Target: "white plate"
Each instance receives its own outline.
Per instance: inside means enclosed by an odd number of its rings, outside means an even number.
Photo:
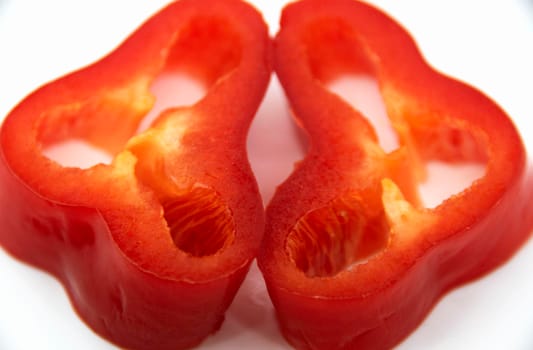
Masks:
[[[440,70],[478,87],[498,102],[513,118],[525,139],[529,152],[533,154],[533,130],[527,119],[533,115],[533,2],[526,0],[515,0],[494,2],[453,0],[444,2],[378,0],[372,1],[399,21],[412,33],[430,63]],[[90,2],[74,1],[60,1],[0,0],[0,119],[28,93],[43,83],[93,61],[112,49],[139,24],[168,1],[95,0]],[[502,349],[533,350],[533,278],[530,273],[533,262],[533,241],[530,240],[509,262],[488,276],[455,290],[442,299],[424,322],[398,349]],[[115,349],[112,345],[92,333],[74,313],[60,284],[48,275],[18,262],[0,249],[0,350],[52,349]],[[293,162],[302,155],[292,132],[285,101],[278,83],[274,79],[250,132],[250,155],[265,201],[271,197],[274,188],[291,171]],[[255,265],[229,310],[221,331],[207,340],[197,349],[290,349],[279,334],[262,280]],[[256,0],[251,2],[262,11],[273,33],[277,30],[279,10],[287,1]]]

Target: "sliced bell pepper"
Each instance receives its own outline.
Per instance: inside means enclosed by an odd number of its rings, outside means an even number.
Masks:
[[[264,225],[262,201],[247,159],[245,147],[248,127],[263,97],[270,78],[270,40],[266,25],[258,12],[246,3],[236,0],[183,0],[171,4],[148,20],[114,51],[94,64],[45,85],[28,96],[9,113],[0,132],[0,244],[16,258],[50,272],[62,282],[79,316],[97,333],[122,347],[140,349],[179,349],[194,346],[220,327],[226,311],[245,276],[258,248]],[[146,132],[136,134],[137,127],[156,101],[149,87],[157,77],[171,72],[185,72],[206,85],[206,95],[192,106],[165,109]],[[71,139],[81,139],[114,155],[112,164],[98,164],[86,169],[63,166],[42,154],[46,148]]]
[[[283,86],[297,121],[309,138],[308,153],[278,190],[267,207],[265,236],[258,260],[284,336],[296,349],[387,349],[397,344],[418,326],[441,296],[452,288],[481,276],[504,262],[527,240],[533,227],[533,177],[519,133],[506,114],[492,101],[474,88],[438,73],[425,62],[414,41],[400,25],[377,9],[353,0],[303,0],[285,7],[280,30],[275,39],[274,68]],[[386,153],[380,146],[374,130],[366,117],[327,88],[327,84],[344,74],[362,74],[377,79],[391,124],[398,137],[399,148]],[[478,163],[486,167],[483,175],[463,191],[450,197],[434,208],[425,208],[419,199],[418,185],[425,177],[425,164],[431,160]]]

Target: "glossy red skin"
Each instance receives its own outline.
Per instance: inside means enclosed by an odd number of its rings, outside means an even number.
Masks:
[[[265,92],[270,76],[270,41],[266,26],[258,12],[245,3],[235,0],[184,0],[171,4],[145,23],[112,53],[92,65],[45,85],[27,97],[7,116],[0,133],[0,245],[16,258],[50,272],[63,283],[78,314],[94,331],[123,348],[142,349],[180,349],[195,346],[220,327],[227,309],[246,274],[258,248],[264,225],[262,202],[248,162],[245,147],[247,130]],[[143,90],[165,65],[165,55],[182,32],[188,33],[186,53],[177,52],[176,61],[182,69],[206,83],[207,93],[197,104],[181,109],[193,118],[184,135],[176,135],[178,150],[161,148],[166,174],[182,180],[185,187],[199,184],[215,191],[232,213],[235,237],[232,243],[213,255],[194,257],[176,248],[161,217],[161,206],[154,194],[135,178],[131,157],[121,155],[110,165],[99,164],[87,169],[63,167],[43,156],[41,143],[51,143],[71,137],[82,138],[114,154],[130,146],[125,145],[152,104],[146,101],[145,91],[128,90],[142,78],[147,78]],[[205,42],[207,33],[220,34],[232,36],[227,47],[224,40]],[[68,114],[74,109],[72,120],[53,119],[56,112]],[[144,148],[141,143],[139,157],[141,162]]]
[[[410,36],[398,24],[375,8],[352,0],[304,0],[287,6],[283,13],[280,31],[275,39],[274,68],[284,88],[296,118],[309,137],[309,152],[290,176],[278,189],[267,208],[265,236],[258,260],[284,336],[296,349],[388,349],[397,344],[418,326],[434,305],[448,290],[478,277],[506,261],[529,238],[533,223],[533,173],[527,164],[525,151],[517,131],[510,120],[497,105],[475,89],[437,73],[424,61]],[[290,257],[286,247],[288,235],[299,219],[312,210],[328,206],[331,201],[346,193],[356,193],[369,203],[379,202],[381,194],[380,182],[383,177],[393,178],[418,212],[432,219],[426,224],[414,218],[402,232],[390,232],[390,243],[365,262],[357,264],[332,276],[308,277]],[[378,81],[388,113],[394,123],[409,127],[398,131],[401,150],[395,154],[368,155],[363,143],[378,143],[371,127],[358,112],[324,87],[325,83],[344,73],[365,73],[373,75]],[[419,208],[417,200],[416,183],[424,171],[420,161],[427,159],[480,161],[486,164],[486,174],[462,193],[448,199],[434,209]],[[446,129],[450,124],[470,134],[475,141],[454,144],[453,132]]]

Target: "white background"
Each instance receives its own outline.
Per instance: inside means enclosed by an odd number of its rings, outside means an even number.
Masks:
[[[469,1],[377,0],[372,2],[393,16],[412,33],[429,62],[438,69],[478,87],[500,104],[512,117],[521,131],[529,150],[533,155],[533,129],[529,120],[533,117],[533,0],[483,1]],[[139,24],[168,1],[123,0],[61,1],[0,0],[0,120],[20,100],[39,85],[93,61],[111,50]],[[398,349],[500,349],[533,350],[533,241],[531,240],[509,262],[488,276],[454,291],[443,298],[424,322]],[[60,284],[48,275],[15,261],[0,248],[0,350],[53,349],[115,349],[111,345],[94,334],[74,313]],[[252,126],[249,144],[250,157],[265,201],[269,200],[276,185],[283,180],[292,169],[292,163],[302,155],[292,132],[285,101],[277,81],[273,80],[263,104]],[[228,312],[226,321],[218,334],[209,338],[199,349],[289,349],[277,330],[272,308],[255,265]],[[273,34],[277,31],[279,11],[287,1],[249,1],[263,12]]]

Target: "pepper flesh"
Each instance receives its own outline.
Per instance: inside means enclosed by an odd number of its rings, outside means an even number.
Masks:
[[[0,244],[16,258],[50,272],[62,282],[78,314],[97,333],[124,348],[147,349],[180,349],[196,345],[218,328],[257,251],[264,224],[262,201],[247,159],[245,144],[248,127],[264,95],[270,76],[270,41],[265,23],[254,8],[238,0],[182,0],[169,5],[146,22],[114,51],[96,63],[43,86],[23,100],[7,117],[0,130]],[[140,122],[154,104],[155,97],[148,91],[156,76],[167,72],[184,72],[201,81],[206,87],[206,95],[193,106],[165,109],[146,132],[135,135]],[[43,149],[69,139],[82,139],[114,155],[112,164],[98,164],[86,169],[62,166],[43,155]]]
[[[526,241],[533,227],[533,178],[519,134],[506,114],[493,102],[476,89],[437,73],[423,59],[411,37],[395,21],[371,6],[352,0],[303,0],[285,7],[281,21],[281,28],[275,39],[274,67],[289,100],[296,119],[309,137],[309,151],[290,176],[278,189],[267,208],[265,236],[258,259],[283,335],[297,349],[388,349],[397,344],[418,326],[440,297],[452,288],[476,278],[502,264]],[[380,148],[375,132],[361,113],[326,88],[327,84],[344,74],[372,75],[377,80],[391,124],[397,133],[399,147],[388,153]],[[450,162],[475,162],[485,166],[484,174],[464,191],[447,199],[435,208],[424,208],[419,200],[417,186],[425,177],[425,163],[431,160]]]

